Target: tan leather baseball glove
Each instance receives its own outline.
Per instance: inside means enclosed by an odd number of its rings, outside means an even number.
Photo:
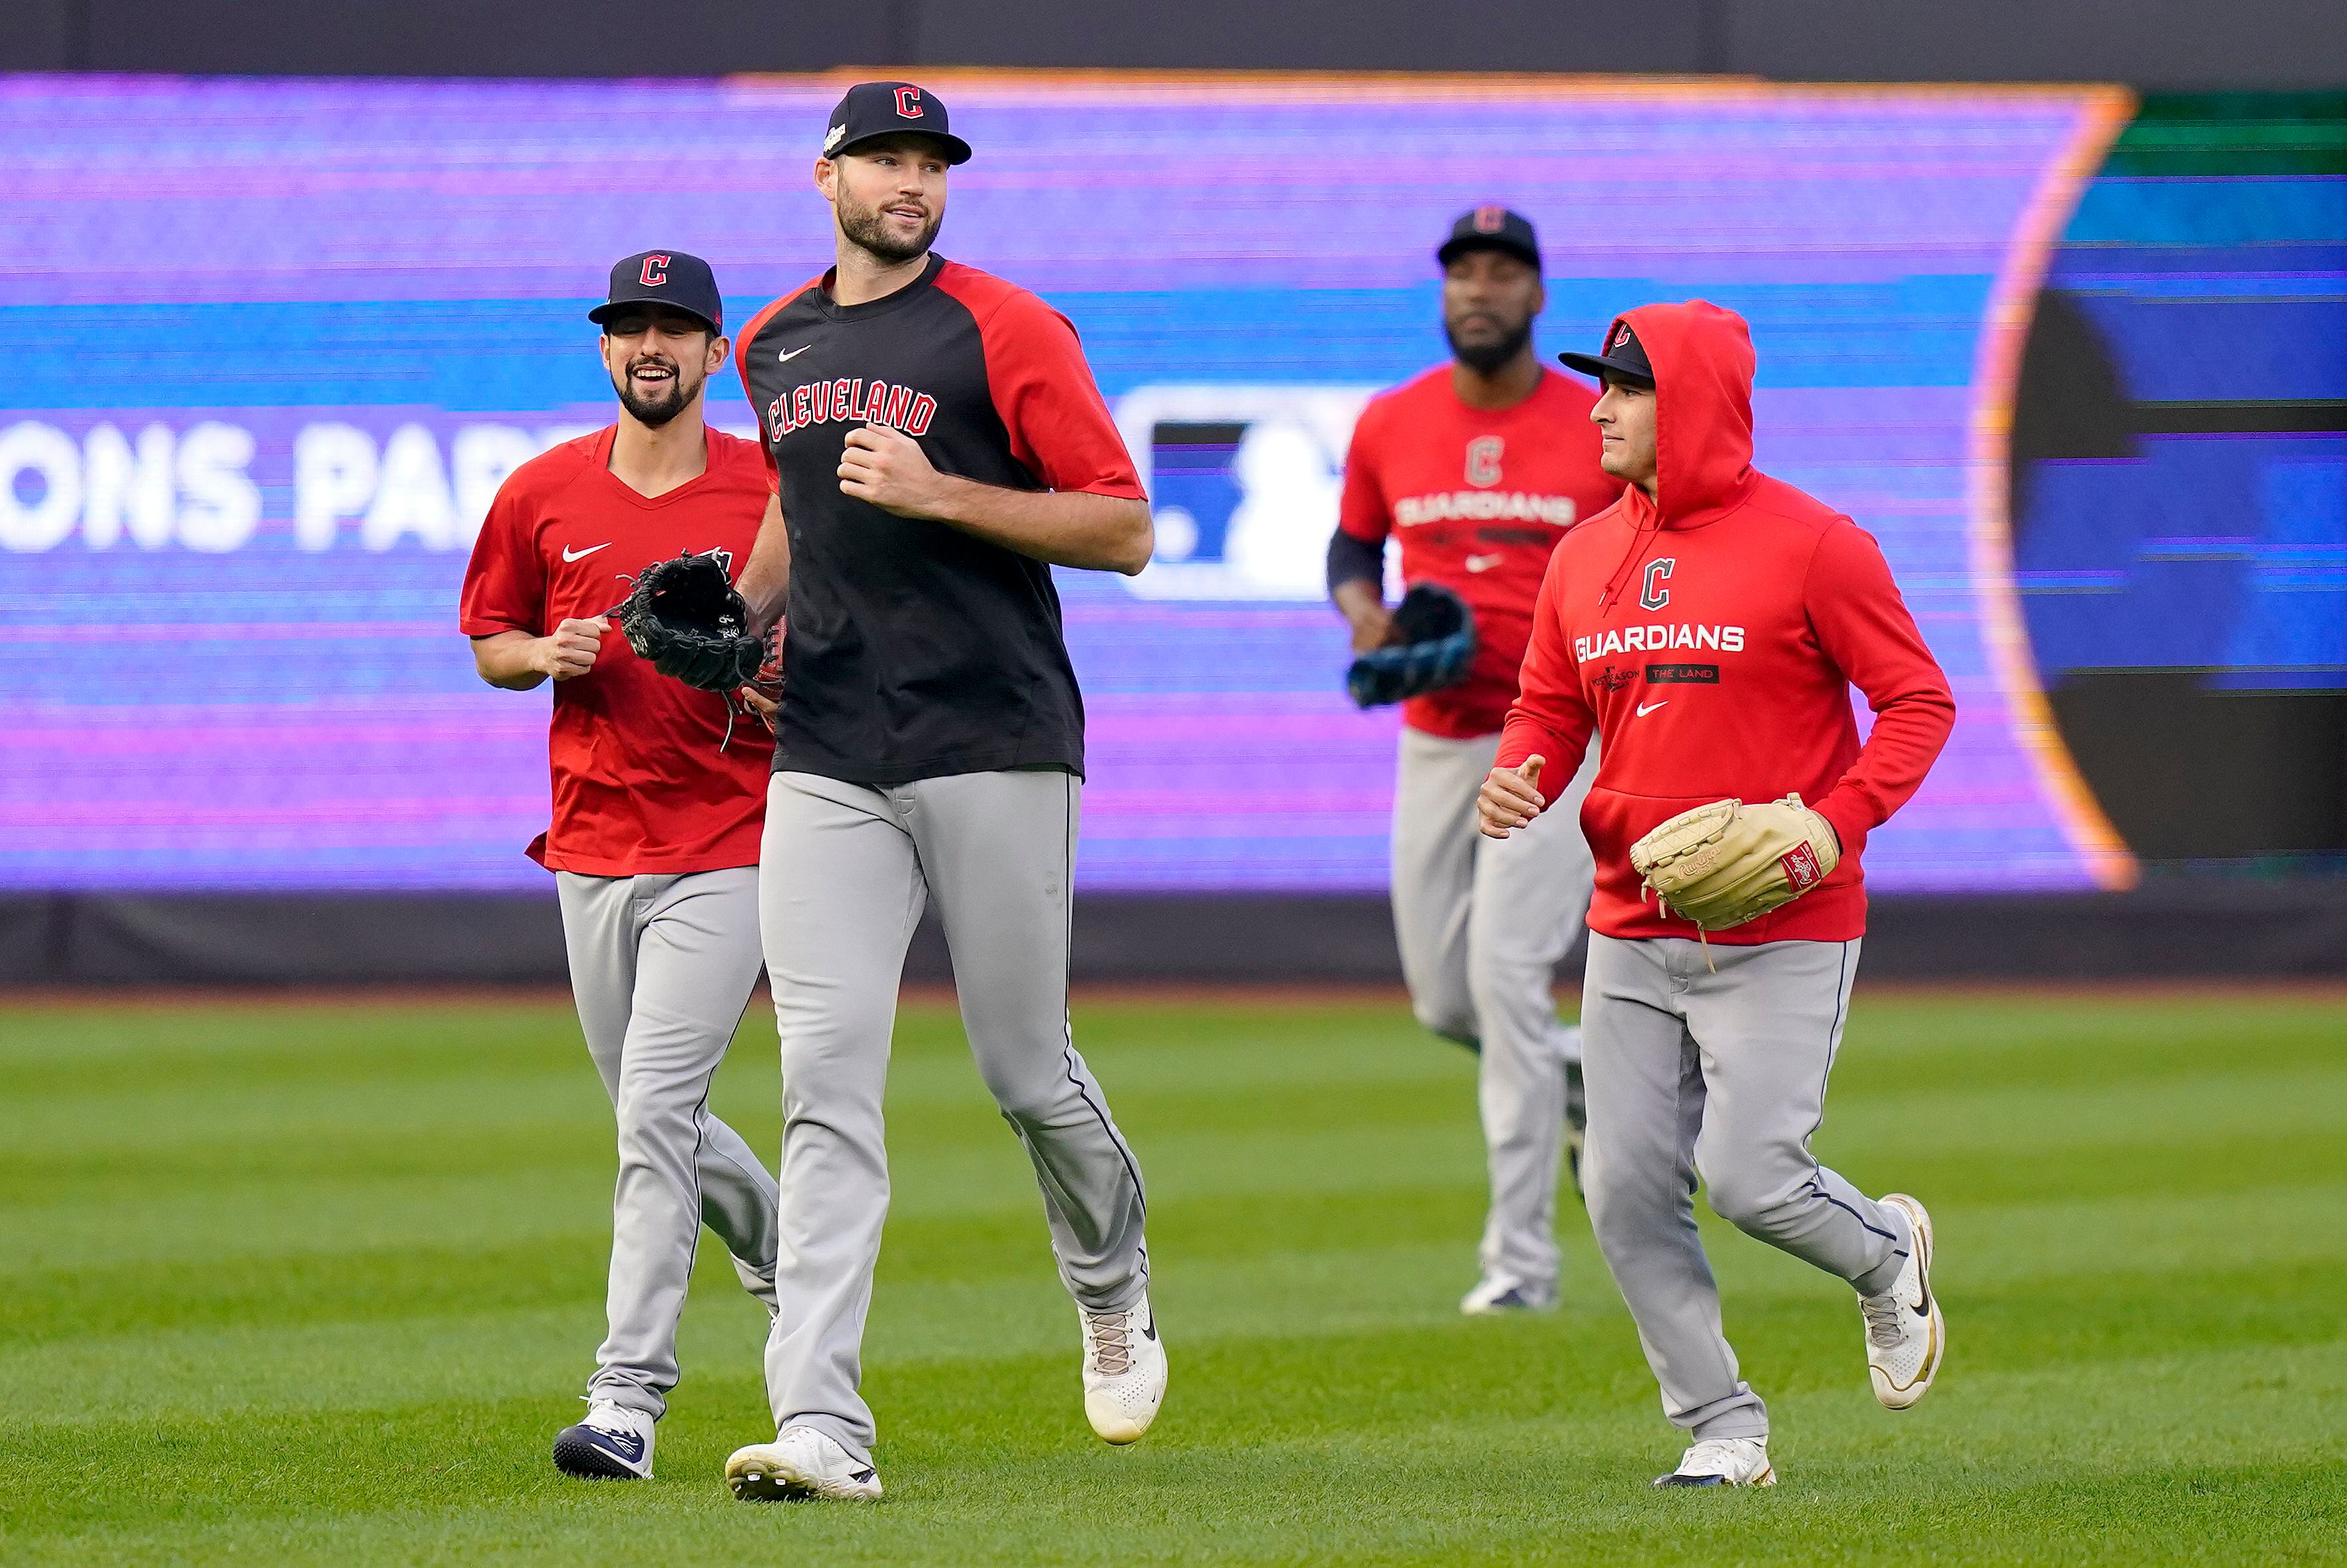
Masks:
[[[1775,909],[1821,883],[1838,866],[1841,851],[1831,825],[1794,794],[1774,803],[1752,805],[1729,798],[1676,815],[1643,835],[1631,848],[1632,865],[1664,904],[1705,932],[1734,927]]]

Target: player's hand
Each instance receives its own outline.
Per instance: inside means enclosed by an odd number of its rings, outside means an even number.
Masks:
[[[564,619],[551,635],[540,641],[535,668],[559,682],[586,674],[591,670],[599,652],[602,633],[610,629],[608,619],[598,617],[588,619]]]
[[[1526,759],[1520,768],[1493,767],[1478,794],[1479,829],[1487,836],[1505,839],[1514,828],[1527,825],[1544,807],[1547,802],[1537,787],[1545,759],[1537,753]]]
[[[1394,633],[1394,617],[1390,608],[1380,602],[1373,605],[1365,605],[1347,612],[1351,632],[1351,650],[1356,656],[1364,655],[1387,645],[1392,641]]]
[[[942,478],[917,440],[894,427],[868,423],[848,432],[837,474],[842,493],[902,517],[941,518]]]
[[[772,731],[774,727],[779,709],[779,700],[753,685],[743,685],[736,690],[735,695],[746,711],[764,723]]]

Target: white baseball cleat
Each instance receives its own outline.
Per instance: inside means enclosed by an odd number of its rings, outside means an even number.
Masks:
[[[654,1440],[654,1419],[649,1413],[600,1400],[592,1402],[585,1420],[560,1431],[553,1447],[553,1461],[559,1471],[575,1478],[595,1480],[644,1480],[651,1477]]]
[[[1501,1276],[1486,1276],[1460,1300],[1460,1310],[1468,1316],[1499,1316],[1553,1311],[1557,1304],[1556,1291],[1529,1286]]]
[[[1167,1360],[1145,1293],[1133,1307],[1122,1311],[1097,1313],[1080,1307],[1083,1344],[1081,1368],[1086,1414],[1095,1433],[1112,1445],[1133,1443],[1148,1430],[1163,1402],[1168,1378]]]
[[[725,1466],[725,1482],[737,1500],[751,1501],[791,1501],[814,1498],[863,1501],[878,1501],[883,1490],[876,1468],[851,1456],[835,1440],[810,1426],[795,1425],[784,1428],[773,1443],[743,1447],[733,1453]]]
[[[1918,1403],[1928,1390],[1940,1365],[1945,1344],[1944,1318],[1929,1282],[1933,1244],[1930,1217],[1919,1201],[1901,1193],[1881,1199],[1881,1207],[1897,1209],[1909,1221],[1911,1239],[1907,1260],[1888,1293],[1860,1298],[1870,1378],[1877,1399],[1886,1408],[1903,1410]]]
[[[1677,1468],[1652,1482],[1655,1488],[1705,1487],[1772,1487],[1778,1481],[1766,1451],[1767,1439],[1701,1440],[1686,1450]]]

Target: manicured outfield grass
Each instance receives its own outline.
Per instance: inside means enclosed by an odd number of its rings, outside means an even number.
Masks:
[[[1952,1346],[1939,1388],[1919,1410],[1894,1417],[1871,1400],[1848,1290],[1709,1221],[1732,1336],[1776,1416],[1774,1492],[1655,1494],[1645,1483],[1677,1455],[1627,1320],[1569,1197],[1563,1309],[1536,1321],[1461,1320],[1481,1199],[1468,1058],[1417,1031],[1399,1002],[1107,1002],[1079,1006],[1078,1030],[1150,1175],[1156,1304],[1174,1361],[1169,1406],[1143,1444],[1116,1452],[1090,1437],[1077,1396],[1075,1316],[1055,1283],[1028,1163],[979,1090],[949,1010],[907,1009],[890,1093],[896,1195],[868,1349],[887,1500],[881,1507],[737,1505],[719,1481],[729,1450],[771,1434],[757,1368],[764,1321],[708,1245],[684,1327],[685,1372],[649,1485],[567,1482],[547,1462],[599,1340],[610,1173],[607,1109],[560,1002],[0,1009],[0,1563],[717,1564],[2347,1562],[2347,996],[1869,996],[1862,985],[1819,1149],[1863,1187],[1911,1189],[1933,1206]],[[719,1108],[764,1150],[778,1138],[771,1019],[753,1017],[720,1083]]]

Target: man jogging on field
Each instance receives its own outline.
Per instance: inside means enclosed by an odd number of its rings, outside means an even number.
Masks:
[[[1533,823],[1595,734],[1604,760],[1581,815],[1598,865],[1582,1020],[1590,1124],[1583,1178],[1594,1227],[1661,1387],[1665,1415],[1696,1440],[1660,1485],[1773,1485],[1766,1406],[1739,1377],[1691,1207],[1698,1174],[1715,1211],[1737,1227],[1850,1283],[1859,1295],[1873,1390],[1890,1409],[1911,1407],[1928,1389],[1944,1347],[1944,1324],[1929,1284],[1932,1233],[1922,1204],[1902,1194],[1872,1200],[1817,1162],[1809,1148],[1846,1014],[1866,916],[1860,857],[1868,834],[1913,794],[1951,733],[1954,704],[1874,541],[1845,516],[1750,466],[1753,350],[1742,318],[1703,302],[1635,309],[1610,325],[1600,354],[1563,356],[1606,384],[1594,411],[1608,471],[1631,484],[1619,503],[1566,537],[1549,565],[1518,696],[1481,801],[1483,831],[1501,837]],[[1876,716],[1861,747],[1848,692],[1856,684]]]
[[[1141,1172],[1071,1036],[1066,1002],[1069,921],[1083,755],[1083,709],[1063,641],[1051,566],[1139,572],[1153,551],[1149,507],[1069,323],[1030,292],[930,251],[945,210],[949,169],[971,156],[935,96],[908,82],[856,85],[835,108],[814,175],[834,214],[836,266],[755,316],[741,335],[736,359],[764,438],[777,491],[741,585],[758,629],[785,612],[784,678],[762,862],[764,928],[780,1033],[784,1102],[778,1319],[765,1359],[776,1437],[733,1455],[726,1480],[741,1498],[877,1498],[874,1417],[860,1395],[860,1348],[888,1194],[881,1098],[906,946],[926,904],[935,904],[951,950],[966,1031],[980,1073],[1036,1169],[1060,1276],[1080,1310],[1084,1409],[1102,1439],[1129,1443],[1151,1425],[1164,1390],[1166,1361],[1149,1307]]]
[[[703,1222],[724,1242],[747,1288],[773,1307],[776,1184],[740,1136],[707,1111],[707,1095],[760,970],[756,867],[765,769],[764,729],[733,723],[724,698],[669,681],[636,657],[605,616],[646,564],[686,552],[715,554],[733,569],[746,561],[768,494],[757,446],[704,426],[703,385],[727,354],[719,292],[707,263],[679,251],[649,251],[613,267],[608,301],[588,313],[602,325],[601,354],[621,404],[617,424],[559,446],[518,468],[499,489],[477,541],[462,589],[462,621],[483,680],[510,691],[555,683],[550,737],[554,821],[528,852],[555,874],[580,1025],[617,1113],[619,1162],[608,1294],[609,1331],[588,1389],[588,1418],[559,1435],[553,1460],[566,1474],[637,1480],[652,1474],[653,1428],[677,1379],[676,1329]]]
[[[1476,794],[1495,757],[1550,552],[1575,522],[1613,504],[1623,486],[1601,468],[1590,394],[1579,382],[1542,366],[1532,343],[1533,322],[1546,303],[1536,233],[1528,219],[1493,205],[1462,213],[1435,254],[1444,272],[1440,309],[1453,359],[1372,400],[1357,425],[1347,462],[1338,527],[1327,550],[1330,592],[1363,655],[1396,641],[1395,616],[1383,599],[1386,541],[1398,538],[1405,585],[1436,584],[1460,597],[1472,617],[1476,654],[1461,678],[1404,702],[1392,827],[1391,899],[1403,969],[1416,1018],[1430,1030],[1479,1051],[1479,1100],[1491,1198],[1480,1248],[1480,1278],[1460,1303],[1471,1316],[1553,1307],[1559,1266],[1554,1214],[1562,1152],[1578,1146],[1583,1118],[1579,1032],[1557,1020],[1553,972],[1582,931],[1592,884],[1589,852],[1573,816],[1597,764],[1595,749],[1563,794],[1568,809],[1506,841],[1477,834]]]

